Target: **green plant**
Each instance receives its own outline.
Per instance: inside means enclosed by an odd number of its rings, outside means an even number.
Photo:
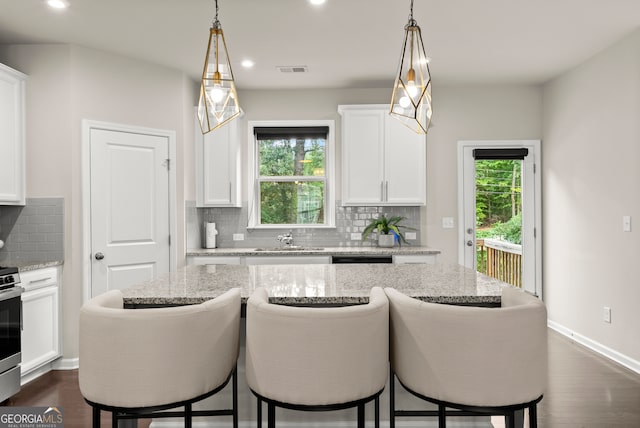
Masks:
[[[378,233],[387,235],[391,232],[397,236],[400,241],[407,243],[404,236],[400,229],[413,230],[416,229],[402,225],[399,223],[407,218],[399,216],[387,217],[383,214],[376,219],[372,219],[370,223],[366,227],[363,232],[362,237],[363,240],[367,238],[375,229]]]

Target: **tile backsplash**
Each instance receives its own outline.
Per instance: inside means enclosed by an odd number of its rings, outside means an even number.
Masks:
[[[248,212],[246,206],[242,208],[196,208],[194,201],[188,201],[185,206],[186,210],[187,234],[187,248],[200,248],[204,246],[202,241],[204,222],[215,222],[218,233],[215,245],[219,248],[237,248],[272,247],[281,245],[275,238],[279,234],[288,231],[288,228],[280,229],[248,229]],[[376,246],[372,236],[364,240],[351,240],[351,233],[361,233],[372,218],[376,218],[381,214],[406,217],[402,224],[415,229],[416,239],[408,242],[415,246],[420,245],[420,207],[367,207],[341,206],[338,200],[336,207],[336,227],[323,229],[315,228],[298,228],[293,230],[294,244],[304,246],[341,247]],[[233,234],[244,234],[244,241],[233,241]]]
[[[63,232],[64,218],[64,198],[26,198],[26,206],[0,206],[0,240],[4,241],[4,247],[0,249],[0,264],[7,265],[13,262],[35,262],[62,261],[64,257],[64,236]]]

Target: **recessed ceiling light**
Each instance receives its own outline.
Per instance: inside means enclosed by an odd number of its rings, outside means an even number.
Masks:
[[[309,0],[311,4],[315,5],[319,5],[324,4],[326,0]]]
[[[254,66],[256,64],[251,60],[247,59],[242,61],[241,65],[246,68],[250,68]]]
[[[57,9],[65,9],[69,7],[70,5],[68,1],[66,0],[47,0],[47,4],[51,7]]]

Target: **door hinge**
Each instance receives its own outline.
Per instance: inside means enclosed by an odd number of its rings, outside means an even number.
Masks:
[[[171,235],[169,235],[168,238],[168,244],[171,245]]]
[[[533,237],[536,238],[537,238],[537,230],[535,227],[533,230]]]
[[[169,169],[170,171],[170,159],[166,159],[165,163],[168,171]]]
[[[536,165],[534,162],[533,167],[533,172],[535,175],[536,171]]]

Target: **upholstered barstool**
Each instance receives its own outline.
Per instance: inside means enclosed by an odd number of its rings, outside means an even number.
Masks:
[[[395,426],[396,416],[431,416],[436,412],[395,410],[394,374],[405,389],[418,397],[438,405],[439,427],[446,427],[446,414],[465,415],[486,414],[506,416],[507,427],[514,427],[515,412],[528,407],[530,428],[536,428],[536,405],[542,398],[547,382],[547,321],[545,305],[536,297],[518,289],[506,287],[502,291],[501,308],[491,308],[457,306],[424,302],[407,296],[392,288],[385,289],[390,305],[390,353],[391,361],[390,410],[391,428]],[[448,407],[458,411],[446,411]]]
[[[233,417],[233,426],[237,428],[237,381],[236,366],[239,350],[239,334],[241,301],[239,289],[233,289],[214,299],[195,305],[146,309],[124,309],[122,293],[118,290],[109,291],[90,300],[81,308],[79,323],[79,384],[82,395],[93,408],[93,428],[100,427],[100,410],[112,412],[113,427],[118,427],[118,420],[157,417],[185,417],[185,427],[192,427],[192,416],[228,415]],[[192,404],[218,392],[226,386],[231,378],[233,384],[231,409],[207,411],[192,411]],[[183,406],[185,411],[169,412],[158,412]]]
[[[358,427],[364,428],[365,404],[373,400],[375,404],[375,424],[379,427],[379,396],[385,385],[388,372],[388,301],[382,288],[376,287],[371,290],[368,304],[340,307],[295,307],[270,304],[267,291],[263,288],[256,289],[247,302],[246,373],[250,389],[258,399],[258,427],[262,427],[262,401],[267,403],[269,428],[275,428],[275,407],[307,411],[322,411],[358,407]]]

